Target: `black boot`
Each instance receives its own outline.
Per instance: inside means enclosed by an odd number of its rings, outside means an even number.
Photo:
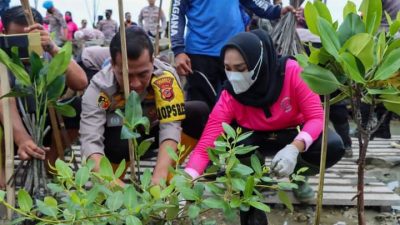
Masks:
[[[256,208],[253,207],[249,207],[251,208],[247,211],[240,211],[240,224],[243,225],[268,225],[268,222],[267,217],[265,212]]]

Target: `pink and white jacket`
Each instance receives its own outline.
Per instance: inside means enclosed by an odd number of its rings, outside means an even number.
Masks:
[[[274,131],[303,125],[302,129],[295,139],[303,140],[307,149],[319,136],[322,131],[323,123],[323,108],[319,96],[312,91],[300,77],[302,69],[295,60],[288,60],[286,66],[284,82],[279,98],[270,108],[272,116],[266,119],[263,109],[251,106],[244,105],[235,100],[234,97],[224,90],[212,111],[202,135],[197,145],[193,151],[186,166],[185,171],[194,178],[202,174],[208,165],[209,159],[207,149],[214,146],[214,142],[218,136],[222,134],[223,130],[222,123],[224,122],[229,124],[235,120],[240,126],[257,131]]]

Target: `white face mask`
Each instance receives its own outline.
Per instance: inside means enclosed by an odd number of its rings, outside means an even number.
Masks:
[[[258,61],[253,70],[245,72],[227,71],[226,69],[225,71],[227,78],[231,84],[235,94],[240,94],[246,92],[254,83],[256,81],[260,71],[262,59],[263,59],[263,46],[261,41],[260,40],[261,49],[261,53]],[[257,71],[255,75],[255,73],[256,69]]]

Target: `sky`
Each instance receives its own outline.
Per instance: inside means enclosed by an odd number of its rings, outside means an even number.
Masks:
[[[91,23],[93,19],[93,8],[94,2],[97,2],[98,14],[104,15],[105,9],[113,9],[113,19],[118,21],[118,0],[53,0],[55,7],[59,9],[63,13],[66,11],[71,11],[73,16],[74,21],[80,26],[80,21],[83,19],[87,19]],[[123,0],[124,7],[124,11],[131,12],[133,21],[137,22],[137,19],[141,9],[149,4],[147,0]],[[327,0],[328,7],[331,11],[332,15],[334,19],[342,20],[342,10],[347,1],[348,0]],[[162,7],[165,13],[168,15],[170,6],[171,0],[163,0],[163,4]],[[42,6],[43,0],[38,0],[38,10],[45,16],[45,10]],[[11,0],[10,6],[20,5],[20,0]],[[353,0],[358,7],[362,0]],[[31,6],[35,7],[34,6],[34,0],[30,0]],[[284,5],[288,4],[289,0],[283,0]],[[156,5],[159,5],[160,0],[156,0]]]

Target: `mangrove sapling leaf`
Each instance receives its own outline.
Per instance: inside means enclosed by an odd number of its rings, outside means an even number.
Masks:
[[[318,15],[326,20],[330,24],[334,23],[333,22],[331,14],[326,4],[325,4],[321,1],[314,1],[314,5],[318,12]]]
[[[173,161],[177,162],[179,158],[175,150],[168,146],[167,145],[167,149],[166,149],[169,156]]]
[[[138,119],[133,125],[135,127],[139,127],[137,126],[142,125],[144,128],[145,134],[149,134],[150,130],[150,122],[148,118],[146,117],[142,117]]]
[[[235,149],[235,154],[238,155],[244,155],[254,151],[259,147],[257,146],[249,146],[251,145],[246,146],[240,145],[242,146],[237,146]]]
[[[17,98],[20,97],[24,97],[29,96],[30,93],[28,92],[23,91],[14,89],[12,90],[8,93],[0,97],[0,99],[6,98],[9,97],[13,97]]]
[[[337,60],[339,56],[338,53],[341,47],[339,39],[336,33],[331,24],[323,18],[319,17],[317,23],[318,29],[320,33],[320,38],[323,45],[327,52],[332,55]]]
[[[123,139],[128,139],[139,138],[141,135],[138,133],[131,130],[128,126],[124,125],[123,125],[121,130],[121,134],[120,138]]]
[[[389,30],[391,36],[393,36],[399,31],[400,27],[400,21],[398,20],[395,21],[390,25]]]
[[[194,190],[187,187],[177,187],[177,188],[182,195],[185,200],[192,201],[196,201],[200,200],[200,198]]]
[[[88,168],[86,167],[82,167],[76,172],[75,177],[75,184],[79,187],[81,187],[87,183],[89,179],[89,172],[90,172]]]
[[[123,204],[123,195],[121,191],[116,191],[118,192],[113,193],[106,201],[107,208],[111,211],[115,211],[119,209],[120,209]]]
[[[278,193],[278,197],[281,202],[282,202],[292,213],[294,209],[292,204],[286,192],[281,190],[279,190]]]
[[[0,202],[4,202],[4,198],[6,194],[6,192],[2,190],[0,190]]]
[[[235,143],[239,143],[244,140],[250,137],[253,133],[254,132],[245,132],[247,133],[240,134],[236,140],[235,139]]]
[[[376,58],[377,64],[380,64],[383,58],[384,54],[386,50],[386,36],[385,32],[381,32],[378,37],[378,41],[376,45]]]
[[[167,197],[174,191],[175,187],[175,185],[174,184],[170,184],[170,185],[166,187],[166,188],[162,190],[160,194],[160,198],[163,199]]]
[[[222,123],[223,129],[225,133],[226,133],[228,138],[230,138],[235,139],[236,135],[236,133],[234,129],[228,124],[226,123]]]
[[[53,57],[49,64],[47,74],[47,84],[51,84],[57,77],[63,75],[67,69],[70,63],[72,55],[72,44],[68,41],[60,50],[58,54]]]
[[[351,54],[347,52],[344,52],[340,54],[339,59],[344,69],[346,75],[352,80],[353,80],[358,83],[365,84],[366,82],[362,75],[361,74],[357,64],[356,58]]]
[[[150,148],[153,143],[153,141],[148,139],[143,141],[139,144],[137,151],[138,149],[138,152],[137,153],[139,158],[143,156]]]
[[[208,207],[214,209],[220,209],[225,207],[225,204],[228,204],[224,201],[225,200],[220,198],[214,197],[209,197],[211,198],[207,198],[202,201],[203,204]]]
[[[253,192],[254,187],[255,185],[254,178],[253,176],[249,176],[248,178],[247,176],[247,179],[244,192],[243,193],[245,199],[247,199],[251,197]]]
[[[396,73],[400,68],[400,48],[390,52],[390,54],[386,56],[382,63],[378,68],[373,79],[374,80],[385,80],[389,79],[395,75]]]
[[[244,179],[238,178],[232,178],[231,180],[232,186],[235,191],[244,191],[246,185],[246,181],[242,180]]]
[[[346,18],[348,15],[349,14],[354,13],[352,14],[357,14],[357,11],[355,3],[351,1],[347,1],[347,2],[343,10],[343,20],[346,20]]]
[[[375,89],[367,88],[367,90],[368,94],[373,95],[395,95],[400,93],[398,89],[391,86],[388,87],[383,89]]]
[[[315,6],[310,2],[308,1],[304,9],[304,15],[306,20],[307,26],[312,33],[319,36],[319,30],[317,24],[318,19],[319,15],[317,10]]]
[[[151,171],[148,169],[146,169],[143,174],[143,176],[141,176],[141,184],[144,190],[146,190],[149,186],[151,182],[151,176],[152,178]]]
[[[118,166],[118,167],[115,172],[115,175],[114,173],[115,178],[120,178],[126,169],[126,163],[125,159],[123,159]]]
[[[189,218],[194,219],[199,216],[199,214],[201,210],[201,208],[196,205],[190,205],[188,209],[188,214]]]
[[[240,197],[238,196],[233,196],[229,204],[231,208],[238,208],[241,204],[242,203]]]
[[[38,210],[45,215],[55,218],[57,218],[57,208],[53,207],[54,206],[49,205],[44,202],[37,199],[36,200],[36,205]]]
[[[127,217],[125,221],[126,225],[142,225],[142,223],[139,218],[136,217],[132,215],[131,215]]]
[[[135,124],[135,123],[137,119],[142,117],[143,115],[141,104],[137,104],[141,102],[139,95],[134,91],[131,91],[128,97],[128,101],[126,102],[125,111],[125,119],[131,124]]]
[[[367,33],[360,33],[353,36],[349,39],[346,41],[341,50],[342,51],[347,50],[359,59],[363,63],[365,70],[366,71],[367,71],[372,68],[372,67],[374,63],[374,47],[375,45],[373,36]]]
[[[304,68],[303,73],[302,71],[301,76],[303,79],[311,89],[312,90],[316,93],[321,95],[325,95],[330,94],[337,90],[340,84],[333,73],[331,71],[314,64],[309,64],[308,66]]]
[[[360,17],[355,13],[349,13],[345,18],[343,22],[339,27],[338,31],[337,32],[340,42],[342,46],[346,41],[347,40],[356,34],[363,33],[365,33],[365,25],[362,21]]]
[[[65,179],[72,179],[73,175],[73,172],[69,165],[64,162],[65,161],[60,160],[56,160],[55,167],[56,167],[58,176]]]
[[[50,190],[53,193],[51,194],[56,194],[60,193],[64,191],[64,189],[61,185],[53,183],[48,183],[47,186]]]
[[[47,96],[48,100],[53,101],[55,101],[59,99],[63,93],[65,88],[65,76],[59,76],[48,86],[47,91]]]
[[[61,105],[57,103],[54,106],[54,107],[58,113],[59,112],[62,115],[68,117],[74,117],[76,116],[76,112],[75,108],[70,105],[62,104]]]
[[[155,200],[156,200],[160,199],[161,193],[161,187],[158,185],[153,185],[149,190],[150,193]]]
[[[33,205],[33,201],[31,197],[28,193],[28,192],[23,189],[20,189],[17,194],[18,204],[20,208],[23,212],[28,212],[32,209]]]
[[[108,157],[102,157],[100,161],[99,174],[105,179],[109,181],[113,180],[114,175],[111,163],[110,162],[107,158]]]
[[[388,55],[393,51],[399,48],[400,48],[400,39],[396,39],[398,40],[395,40],[391,43],[389,45],[387,48],[387,49],[384,56],[387,56]]]
[[[361,5],[359,11],[361,11],[363,16],[362,17],[363,20],[366,25],[366,32],[370,33],[371,34],[375,34],[379,28],[380,24],[381,24],[382,14],[382,1],[370,0],[364,0]]]
[[[285,190],[289,191],[293,189],[297,189],[298,187],[298,185],[294,183],[286,182],[282,182],[278,183],[278,186],[280,190]]]
[[[263,203],[255,201],[251,201],[248,203],[252,206],[265,212],[270,212],[270,207]]]
[[[21,67],[17,64],[13,63],[9,56],[7,55],[8,54],[1,49],[0,50],[0,62],[7,66],[7,67],[14,75],[20,84],[26,86],[30,86],[31,84],[30,78],[29,74],[25,71],[24,67]]]
[[[13,63],[21,67],[22,69],[24,66],[19,56],[18,47],[14,46],[11,49],[11,58]]]
[[[388,102],[384,100],[383,103],[385,107],[388,111],[396,113],[398,115],[400,115],[400,103],[398,104],[390,102]]]
[[[224,192],[224,190],[223,190],[215,184],[213,183],[206,183],[205,186],[205,190],[209,192],[213,193],[217,195],[223,194]]]
[[[31,66],[30,74],[30,78],[32,83],[36,80],[39,75],[40,71],[43,67],[43,65],[42,61],[37,53],[33,52],[31,52],[30,57],[30,68]]]
[[[133,209],[137,206],[138,202],[138,199],[137,192],[133,186],[131,185],[127,185],[129,186],[125,188],[124,193],[123,199],[124,199],[123,203],[126,208],[129,209]]]
[[[258,155],[254,154],[251,157],[251,165],[257,177],[262,177],[262,167],[260,161],[260,159],[256,156]]]
[[[233,173],[237,173],[241,175],[241,176],[245,176],[249,175],[253,173],[253,169],[252,168],[242,164],[238,164],[234,166],[231,172]]]

